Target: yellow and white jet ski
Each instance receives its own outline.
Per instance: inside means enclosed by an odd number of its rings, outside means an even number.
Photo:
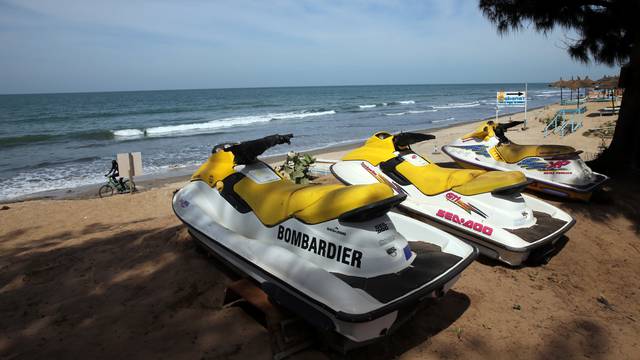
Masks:
[[[216,146],[211,156],[196,172],[189,183],[174,195],[173,208],[179,219],[187,225],[195,240],[217,256],[254,280],[272,299],[321,329],[338,333],[356,344],[375,339],[389,333],[415,312],[417,305],[427,298],[443,296],[478,254],[474,248],[453,236],[406,216],[387,211],[404,199],[405,195],[395,193],[385,184],[355,186],[333,185],[298,185],[284,179],[270,167],[257,159],[267,148],[290,141],[291,135],[273,135],[258,140]]]
[[[519,121],[507,123],[496,123],[488,120],[475,131],[443,147],[442,150],[461,166],[468,168],[478,168],[490,170],[513,171],[521,171],[532,182],[528,185],[530,189],[561,197],[586,201],[590,199],[592,192],[599,187],[609,178],[605,175],[593,172],[578,155],[582,152],[568,146],[554,145],[521,145],[511,142],[505,135],[505,130],[523,123]]]
[[[511,265],[521,265],[526,259],[545,260],[554,249],[554,245],[561,236],[573,226],[574,220],[565,212],[545,202],[520,193],[529,183],[521,172],[488,172],[481,170],[472,170],[443,168],[414,152],[410,148],[410,144],[436,138],[432,135],[416,133],[402,133],[397,135],[381,132],[369,138],[363,146],[348,153],[330,168],[332,173],[345,184],[367,184],[384,183],[392,187],[396,194],[408,196],[406,200],[397,205],[400,209],[423,221],[437,225],[443,229],[472,243],[479,248],[481,254],[497,259]]]

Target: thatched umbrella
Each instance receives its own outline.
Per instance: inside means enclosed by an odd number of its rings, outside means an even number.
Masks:
[[[579,83],[580,88],[591,88],[595,86],[596,84],[597,83],[593,80],[589,79],[589,78],[587,75],[585,78],[581,80],[578,76],[578,79],[575,81]]]
[[[612,103],[612,111],[615,112],[615,103],[614,90],[619,88],[619,76],[605,76],[600,79],[596,80],[596,85],[599,89],[603,89],[610,90],[611,99]]]
[[[568,82],[568,87],[571,89],[577,89],[577,105],[579,109],[580,101],[580,89],[583,88],[589,88],[594,86],[595,84],[596,83],[592,80],[588,78],[588,76],[581,80],[579,76],[578,76],[576,80],[572,80]]]
[[[605,76],[595,81],[597,87],[603,89],[616,89],[618,88],[619,78],[618,76]]]
[[[562,93],[563,88],[568,88],[568,81],[563,80],[561,76],[560,80],[554,82],[548,85],[551,87],[560,88],[561,94],[561,98],[560,100],[562,104],[563,92]]]

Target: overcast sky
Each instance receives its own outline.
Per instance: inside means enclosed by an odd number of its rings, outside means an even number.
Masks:
[[[283,86],[386,84],[532,82],[554,81],[560,76],[583,75],[598,78],[606,74],[615,74],[618,70],[596,65],[586,66],[575,62],[567,55],[564,44],[573,35],[558,31],[545,36],[529,30],[500,37],[478,9],[478,1],[469,0],[363,1],[223,1],[65,0],[0,0],[0,93],[15,93]]]

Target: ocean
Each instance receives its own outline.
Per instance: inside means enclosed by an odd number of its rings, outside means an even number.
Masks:
[[[501,90],[523,90],[523,84],[458,84],[444,85],[348,86],[149,91],[15,95],[0,95],[0,200],[6,200],[46,190],[63,189],[104,182],[104,175],[118,152],[142,151],[145,174],[161,174],[173,169],[203,163],[215,144],[253,139],[275,133],[294,133],[291,146],[282,145],[269,150],[266,155],[282,154],[290,150],[303,151],[363,140],[376,131],[383,130],[393,132],[425,129],[485,118],[495,114],[495,92]],[[530,108],[542,106],[559,101],[559,92],[541,84],[529,84],[528,104]],[[523,110],[515,108],[503,112]]]

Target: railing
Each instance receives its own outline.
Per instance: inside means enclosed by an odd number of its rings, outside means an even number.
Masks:
[[[584,103],[587,101],[587,97],[581,97],[583,98],[575,99],[571,99],[567,100],[563,99],[561,102],[561,105],[575,105],[579,102],[580,103]]]
[[[563,111],[567,114],[581,114],[586,112],[587,110],[586,106],[582,106],[584,107],[576,108],[566,109],[560,110]]]
[[[544,137],[546,137],[551,133],[557,134],[563,137],[569,133],[573,133],[583,126],[582,120],[578,121],[580,122],[575,121],[575,116],[568,116],[568,114],[574,114],[578,112],[574,111],[568,111],[563,109],[556,112],[554,118],[545,126],[544,131]]]

